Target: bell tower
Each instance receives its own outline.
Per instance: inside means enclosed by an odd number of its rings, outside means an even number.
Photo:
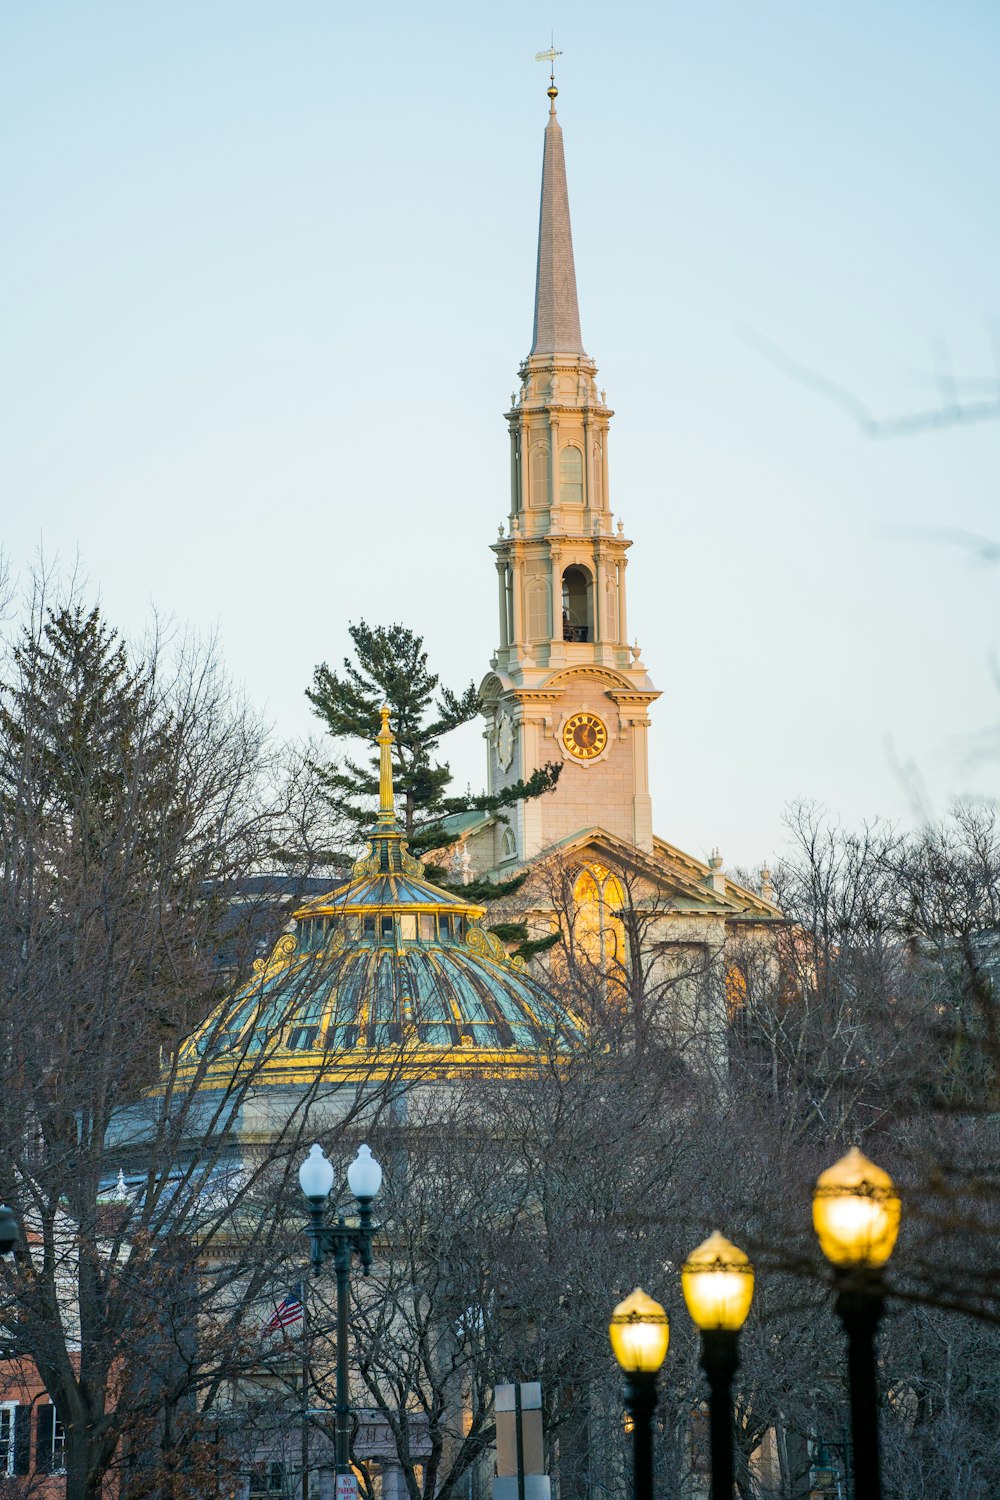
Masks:
[[[555,792],[515,806],[508,828],[497,828],[496,865],[523,860],[587,827],[598,826],[646,850],[653,847],[647,761],[648,705],[659,696],[627,635],[626,574],[630,543],[611,511],[608,460],[609,407],[597,385],[596,363],[584,352],[580,328],[562,132],[556,113],[553,80],[544,145],[532,348],[519,370],[520,386],[506,415],[510,438],[510,513],[493,547],[498,578],[500,643],[482,687],[491,789],[498,790],[554,760],[565,763]]]

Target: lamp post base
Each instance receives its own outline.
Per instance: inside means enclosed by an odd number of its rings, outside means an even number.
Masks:
[[[652,1419],[657,1403],[656,1374],[641,1372],[626,1373],[624,1388],[624,1406],[633,1422],[632,1440],[633,1458],[633,1500],[653,1500]]]
[[[737,1331],[717,1330],[702,1330],[700,1362],[710,1387],[710,1444],[712,1500],[732,1500],[734,1477],[731,1390],[733,1377],[739,1365]]]
[[[880,1454],[879,1449],[875,1338],[884,1303],[881,1276],[875,1272],[846,1274],[840,1282],[835,1306],[848,1339],[848,1365],[855,1500],[881,1500]]]

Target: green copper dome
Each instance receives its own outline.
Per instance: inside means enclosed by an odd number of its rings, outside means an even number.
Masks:
[[[388,710],[382,710],[380,812],[365,856],[356,863],[350,881],[295,912],[293,930],[281,936],[268,959],[257,964],[253,978],[184,1043],[178,1061],[183,1072],[203,1071],[204,1087],[216,1087],[246,1067],[261,1086],[361,1080],[373,1076],[455,1076],[474,1072],[519,1073],[581,1042],[581,1024],[525,972],[523,962],[508,955],[502,943],[480,925],[486,908],[427,882],[422,865],[409,854],[393,810]]]

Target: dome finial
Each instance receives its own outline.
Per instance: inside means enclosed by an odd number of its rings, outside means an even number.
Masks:
[[[388,705],[383,705],[380,711],[381,725],[377,739],[380,749],[380,771],[379,784],[380,802],[378,819],[379,823],[394,822],[395,816],[392,762],[391,748],[394,742],[394,737],[389,726],[390,709]]]
[[[546,93],[550,99],[550,115],[555,115],[555,100],[558,95],[558,90],[555,85],[554,76],[554,63],[556,58],[562,55],[561,51],[554,48],[554,41],[550,33],[550,48],[536,54],[536,61],[548,61],[550,65],[550,86]]]

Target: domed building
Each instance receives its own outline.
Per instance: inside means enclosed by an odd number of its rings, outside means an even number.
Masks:
[[[270,1140],[281,1131],[282,1119],[307,1090],[336,1117],[336,1090],[371,1082],[457,1079],[469,1075],[504,1077],[523,1075],[558,1050],[569,1051],[583,1039],[581,1026],[482,925],[486,908],[426,881],[422,863],[410,854],[394,812],[389,711],[383,708],[380,735],[380,809],[364,856],[354,865],[351,880],[294,911],[292,931],[283,934],[266,960],[257,961],[253,977],[181,1045],[176,1081],[219,1096],[244,1074],[251,1080],[226,1122],[236,1141]]]

